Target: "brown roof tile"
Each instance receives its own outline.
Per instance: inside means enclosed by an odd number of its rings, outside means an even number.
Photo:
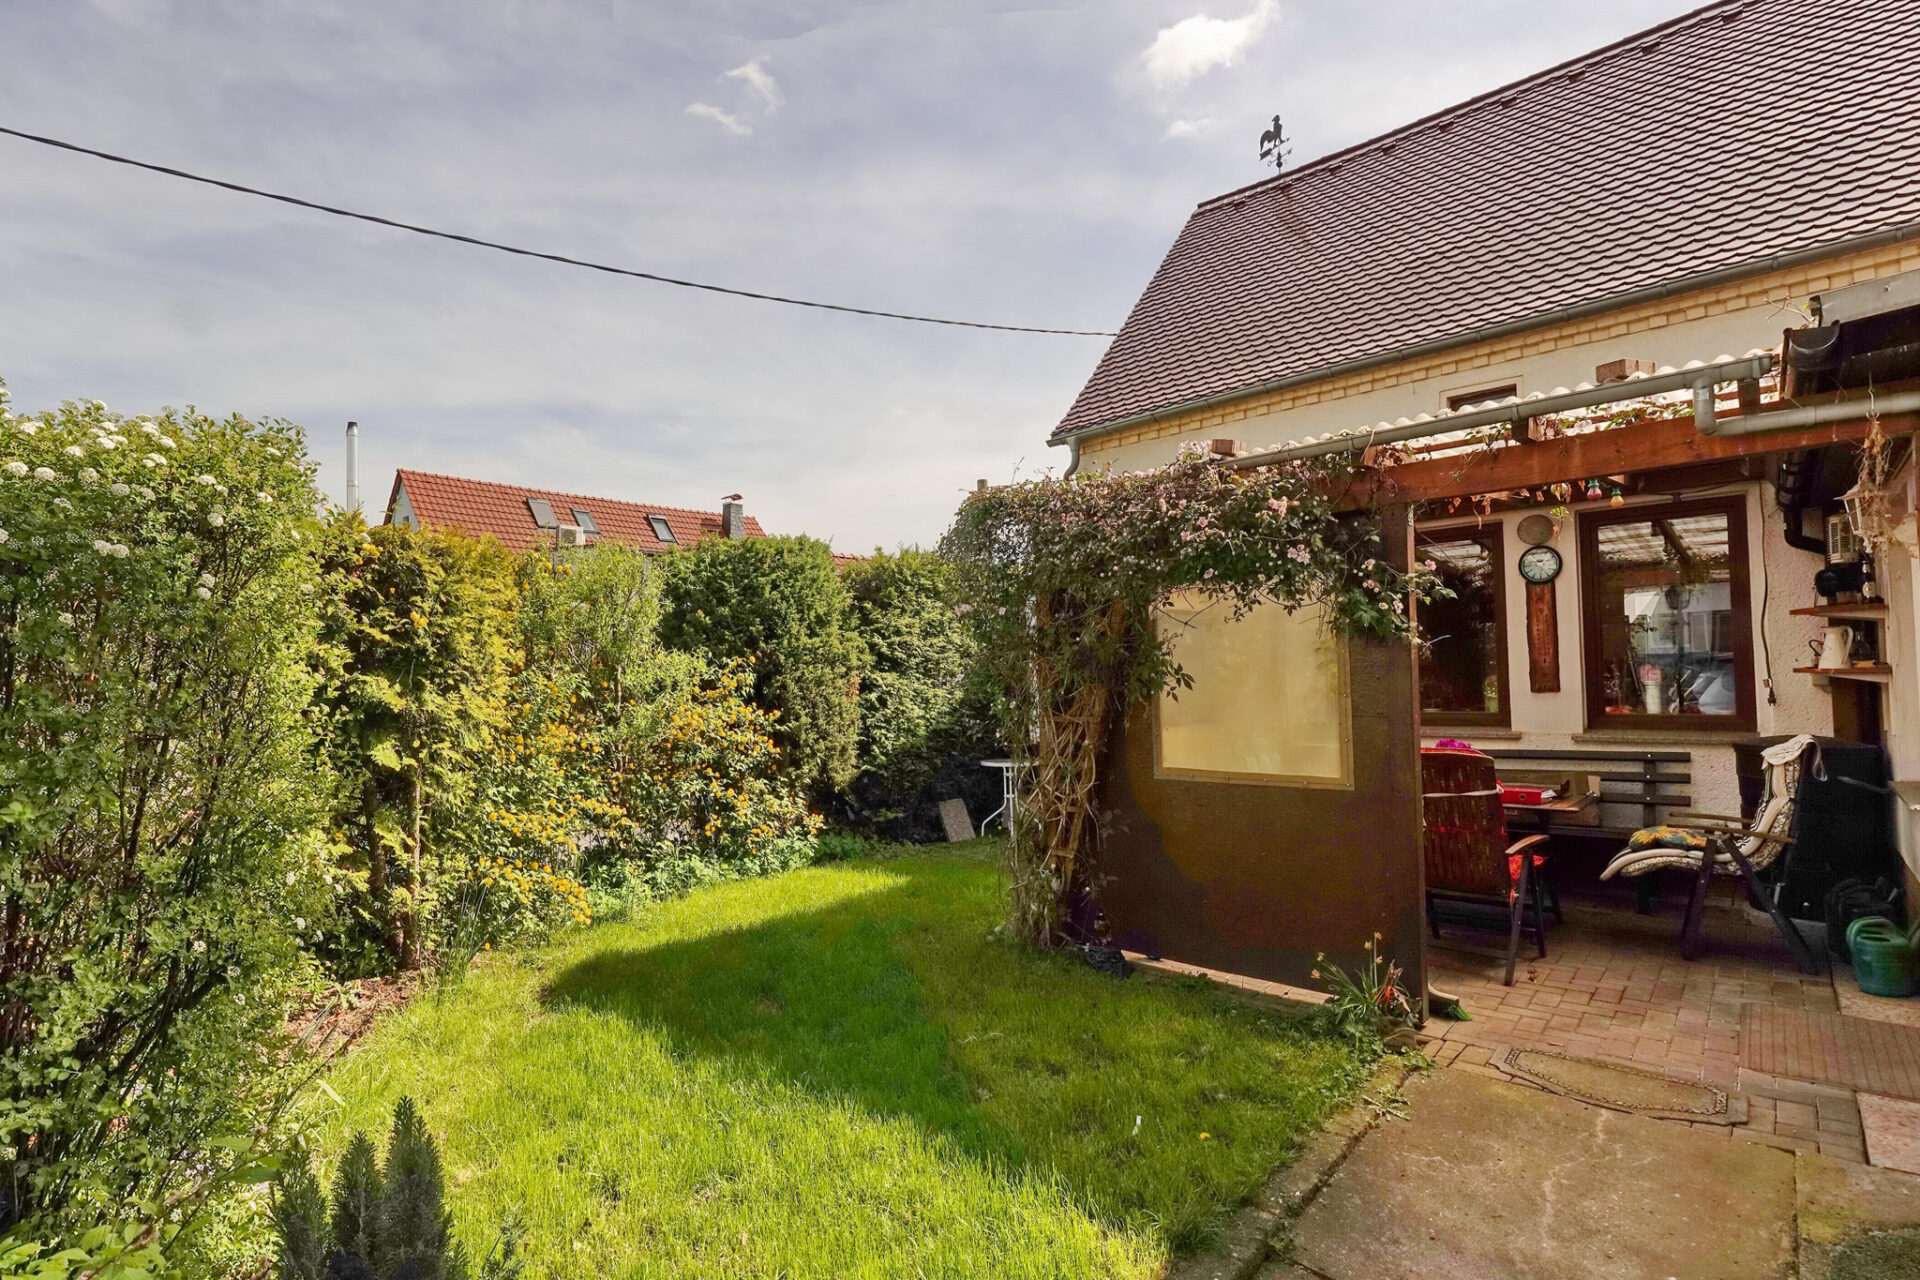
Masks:
[[[1920,225],[1920,0],[1733,0],[1708,7],[1293,171],[1199,205],[1056,432],[1058,436],[1452,339],[1492,326],[1550,321],[1556,313],[1723,269],[1762,268],[1774,257]]]
[[[456,528],[475,535],[491,535],[512,551],[524,551],[546,543],[526,503],[529,498],[546,498],[562,523],[572,523],[570,513],[575,507],[589,512],[604,537],[651,552],[691,546],[704,538],[721,536],[721,513],[664,507],[513,485],[507,485],[402,469],[397,471],[387,517],[403,484],[417,520],[428,529]],[[678,542],[669,545],[655,537],[647,517],[656,515],[664,517]],[[766,537],[756,517],[745,518],[747,537]]]

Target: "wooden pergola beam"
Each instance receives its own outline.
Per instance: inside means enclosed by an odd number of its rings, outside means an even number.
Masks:
[[[1339,502],[1342,508],[1371,506],[1377,502],[1411,502],[1494,494],[1604,476],[1637,473],[1800,450],[1860,440],[1869,433],[1866,419],[1806,428],[1745,435],[1704,436],[1696,430],[1693,416],[1687,415],[1553,439],[1383,467],[1359,476]],[[1888,435],[1908,435],[1920,430],[1920,414],[1883,416],[1880,428]],[[1727,425],[1739,424],[1741,417],[1722,418]]]

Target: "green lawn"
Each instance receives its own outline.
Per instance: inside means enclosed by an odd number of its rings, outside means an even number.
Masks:
[[[1041,956],[989,936],[1002,911],[991,842],[816,869],[712,888],[652,909],[643,921],[596,925],[539,954],[485,957],[458,991],[421,998],[377,1032],[330,1080],[349,1105],[340,1125],[384,1131],[393,1100],[414,1094],[443,1145],[459,1229],[478,1255],[502,1212],[519,1205],[530,1227],[531,1274],[543,1277],[1150,1277],[1172,1253],[1204,1244],[1230,1209],[1321,1120],[1356,1093],[1366,1071],[1350,1050],[1204,987],[1113,980],[1065,957]]]

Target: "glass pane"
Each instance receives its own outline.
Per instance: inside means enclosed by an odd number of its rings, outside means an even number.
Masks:
[[[1498,574],[1502,571],[1497,552],[1498,540],[1490,531],[1461,531],[1422,536],[1418,542],[1420,558],[1434,562],[1440,582],[1454,595],[1421,606],[1421,626],[1429,645],[1422,650],[1420,673],[1422,708],[1425,713],[1500,713],[1501,619]]]
[[[1592,576],[1600,622],[1600,660],[1591,677],[1600,680],[1607,713],[1621,715],[1672,714],[1736,715],[1738,707],[1735,667],[1729,515],[1717,512],[1603,524],[1596,529],[1597,562]]]
[[[1173,638],[1173,655],[1193,679],[1193,687],[1159,701],[1159,766],[1165,770],[1202,772],[1280,780],[1344,783],[1349,780],[1349,707],[1341,644],[1323,624],[1318,610],[1304,609],[1291,614],[1276,605],[1261,605],[1236,622],[1230,606],[1213,604],[1203,593],[1176,593],[1163,611],[1160,627]]]

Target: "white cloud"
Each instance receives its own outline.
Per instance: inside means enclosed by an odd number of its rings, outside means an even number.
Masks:
[[[1147,74],[1158,89],[1174,89],[1215,68],[1235,64],[1276,13],[1276,0],[1257,0],[1252,11],[1237,19],[1221,19],[1198,13],[1162,29],[1142,55]]]
[[[1197,119],[1176,119],[1169,124],[1163,136],[1167,139],[1184,139],[1195,138],[1212,131],[1219,123],[1209,116]]]
[[[684,108],[687,114],[711,120],[719,124],[734,136],[746,136],[752,133],[752,125],[740,115],[705,102],[695,102]]]
[[[724,73],[724,77],[741,80],[759,102],[762,110],[767,115],[772,115],[785,103],[784,95],[774,78],[766,69],[767,55],[760,55],[739,66]]]

